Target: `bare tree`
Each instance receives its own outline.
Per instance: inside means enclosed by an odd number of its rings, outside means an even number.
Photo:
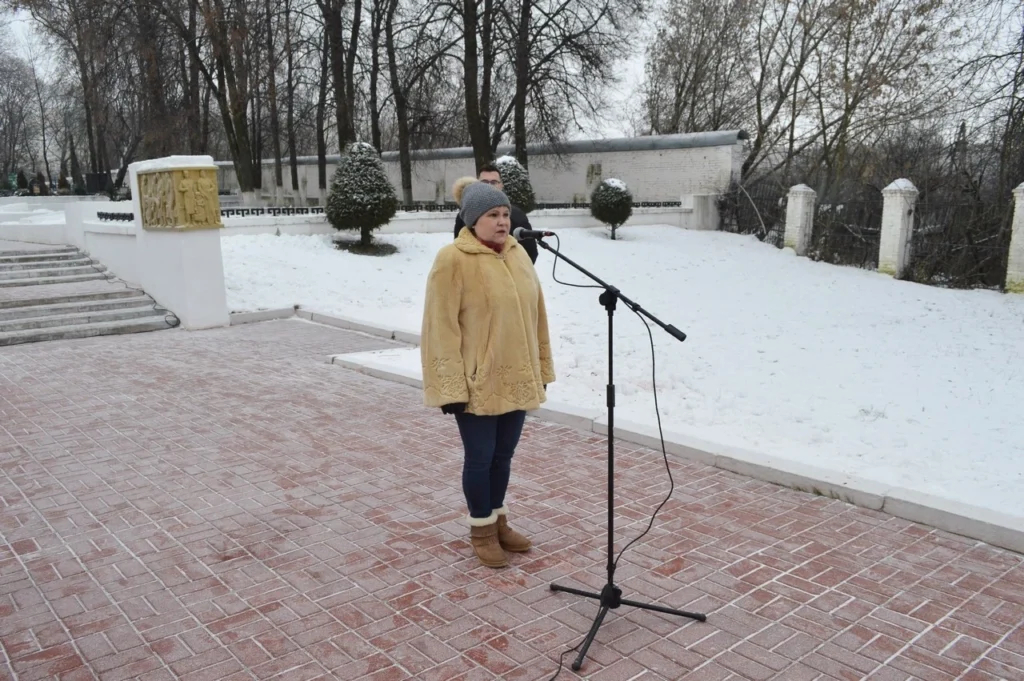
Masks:
[[[275,189],[275,203],[280,203],[283,196],[283,178],[282,153],[277,88],[277,56],[274,27],[275,21],[275,13],[272,6],[271,0],[265,0],[265,27],[267,74],[267,97],[270,109],[271,142],[273,154]]]
[[[645,66],[646,80],[642,89],[645,119],[644,126],[649,134],[667,134],[736,128],[743,124],[748,108],[750,91],[743,80],[749,54],[746,49],[755,5],[749,0],[735,0],[724,5],[712,0],[678,0],[669,6],[648,52]]]
[[[36,71],[35,67],[31,67],[33,87],[39,109],[39,125],[41,141],[43,162],[45,170],[47,182],[52,184],[53,179],[50,168],[47,145],[47,135],[46,120],[47,122],[46,101],[49,98],[43,93],[47,89],[45,84],[41,82]]]
[[[205,81],[209,92],[217,101],[221,121],[241,192],[247,201],[253,201],[257,181],[248,114],[252,96],[250,86],[254,70],[248,61],[245,41],[249,33],[250,12],[244,0],[159,0],[160,11],[186,45],[191,58]],[[193,12],[202,18],[202,27],[198,21],[193,23]]]
[[[351,5],[348,0],[316,0],[321,13],[325,35],[325,42],[332,83],[334,88],[335,108],[339,147],[343,149],[356,140],[354,119],[355,99],[355,67],[362,16],[362,0],[352,0]]]
[[[459,41],[444,37],[451,34],[453,16],[444,5],[433,3],[412,7],[406,20],[396,27],[396,16],[399,0],[387,0],[387,12],[384,18],[385,43],[390,83],[395,110],[403,200],[407,204],[413,203],[411,150],[412,146],[410,118],[410,94]],[[403,39],[403,43],[399,46],[398,39]]]
[[[483,0],[483,13],[478,12],[477,0],[462,0],[461,11],[463,42],[463,81],[466,119],[477,171],[484,165],[493,160],[493,152],[489,136],[490,101],[493,63],[493,0]]]
[[[530,136],[558,143],[570,128],[583,130],[582,119],[598,114],[604,104],[603,91],[614,79],[613,67],[626,53],[636,22],[644,16],[646,4],[643,0],[582,0],[578,3],[559,0],[518,0],[518,6],[502,3],[504,43],[501,50],[512,74],[508,88],[511,94],[503,108],[496,110],[492,125],[494,146],[504,134],[505,126],[511,125],[517,159],[526,166],[526,143]]]
[[[295,92],[296,88],[295,75],[295,57],[291,0],[284,0],[284,50],[286,65],[286,128],[289,160],[291,187],[296,194],[299,190],[297,155],[297,145],[295,125]]]
[[[108,119],[103,89],[107,76],[106,71],[109,45],[116,41],[114,33],[122,7],[94,0],[18,0],[12,3],[16,8],[26,9],[47,35],[68,51],[79,76],[84,104],[86,134],[90,159],[90,167],[93,173],[106,172],[109,167],[106,138]]]
[[[316,111],[316,146],[318,162],[318,184],[321,205],[325,203],[327,195],[327,175],[326,166],[327,144],[327,133],[326,114],[327,100],[329,92],[330,72],[328,68],[331,57],[330,38],[328,33],[324,31],[322,38],[321,62]]]
[[[30,157],[30,141],[34,135],[33,99],[32,94],[33,77],[31,68],[21,60],[6,54],[0,53],[0,170],[6,183],[8,175],[17,171]]]

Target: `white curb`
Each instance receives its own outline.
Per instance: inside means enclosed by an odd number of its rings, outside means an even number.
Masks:
[[[235,325],[275,320],[291,318],[295,315],[295,307],[290,308],[285,308],[261,310],[252,312],[239,312],[231,313],[230,318],[230,325]]]

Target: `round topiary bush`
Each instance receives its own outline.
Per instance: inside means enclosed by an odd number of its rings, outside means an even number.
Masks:
[[[633,204],[632,194],[625,183],[618,179],[610,178],[602,181],[594,190],[591,196],[590,210],[593,217],[611,227],[611,238],[616,240],[616,230],[631,217]]]
[[[519,208],[525,213],[531,213],[536,208],[536,198],[530,182],[528,171],[512,156],[503,156],[495,162],[504,186],[504,192],[511,203]]]
[[[334,175],[325,207],[326,218],[336,230],[359,230],[361,247],[368,249],[373,241],[373,231],[386,224],[393,218],[400,204],[394,188],[387,176],[376,150],[368,143],[355,143],[350,146],[340,160]]]

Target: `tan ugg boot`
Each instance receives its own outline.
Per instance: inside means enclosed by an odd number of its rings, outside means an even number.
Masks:
[[[531,541],[520,533],[509,527],[507,520],[507,515],[508,511],[506,505],[494,511],[497,516],[497,534],[500,545],[505,551],[516,552],[527,552],[532,546]]]
[[[498,517],[492,512],[491,516],[484,518],[469,518],[469,523],[471,527],[471,541],[475,554],[484,566],[495,568],[505,567],[508,563],[505,553],[498,540]]]

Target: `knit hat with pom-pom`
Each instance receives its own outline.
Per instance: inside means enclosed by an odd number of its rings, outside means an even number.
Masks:
[[[510,207],[510,201],[502,191],[484,182],[476,182],[466,187],[462,194],[462,203],[461,214],[464,222],[468,227],[473,227],[482,215],[493,209],[501,206]]]

